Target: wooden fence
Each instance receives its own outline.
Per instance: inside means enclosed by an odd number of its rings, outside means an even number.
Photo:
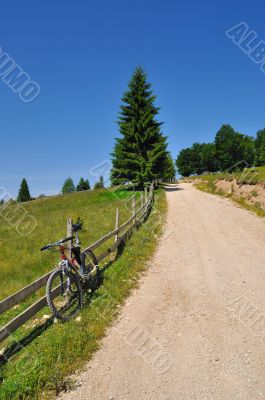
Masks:
[[[119,226],[119,209],[117,208],[116,213],[115,226],[114,230],[108,233],[94,243],[83,250],[83,252],[89,250],[93,251],[112,238],[114,238],[114,243],[106,250],[100,254],[97,258],[99,262],[106,258],[110,253],[114,252],[125,239],[133,227],[142,223],[145,219],[149,211],[152,206],[154,193],[154,183],[149,188],[145,188],[145,193],[141,192],[141,202],[138,211],[136,208],[135,193],[132,197],[132,215],[126,222]],[[9,310],[40,289],[45,286],[50,275],[54,271],[50,271],[27,286],[10,296],[0,302],[0,315]],[[44,296],[37,301],[9,322],[4,326],[0,328],[0,343],[9,336],[17,329],[21,326],[47,305],[46,296]],[[67,219],[67,236],[72,236],[72,219]]]

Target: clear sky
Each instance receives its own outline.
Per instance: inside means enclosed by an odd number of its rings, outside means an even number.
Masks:
[[[81,176],[92,179],[89,170],[109,158],[118,131],[116,121],[122,94],[135,67],[141,65],[145,68],[157,98],[157,105],[161,106],[160,120],[165,122],[162,130],[168,137],[170,150],[174,159],[181,148],[191,145],[195,141],[212,141],[216,132],[223,123],[230,123],[237,131],[252,135],[265,126],[264,100],[265,94],[265,75],[255,63],[226,37],[225,31],[243,20],[257,33],[260,40],[265,40],[265,1],[225,0],[174,0],[96,0],[67,0],[25,1],[15,0],[3,3],[1,8],[0,45],[41,87],[40,95],[31,103],[24,103],[0,78],[1,135],[0,183],[15,197],[22,177],[26,177],[33,195],[58,193],[65,178],[71,176],[77,182]]]

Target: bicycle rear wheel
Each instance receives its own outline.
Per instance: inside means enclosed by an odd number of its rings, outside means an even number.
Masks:
[[[55,317],[62,321],[66,321],[74,317],[79,311],[82,307],[83,301],[83,294],[82,289],[79,278],[74,274],[70,271],[63,271],[57,268],[50,276],[48,280],[46,290],[47,302],[53,313]]]
[[[98,264],[98,261],[95,255],[91,250],[88,250],[84,252],[84,262],[87,273],[91,274],[91,277],[93,281],[93,287],[97,288],[99,286],[100,282],[100,272]]]

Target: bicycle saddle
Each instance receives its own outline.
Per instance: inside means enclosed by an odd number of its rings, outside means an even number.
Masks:
[[[82,223],[76,223],[72,225],[72,231],[75,232],[76,232],[82,229]]]

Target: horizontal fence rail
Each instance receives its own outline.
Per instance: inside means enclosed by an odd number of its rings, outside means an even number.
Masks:
[[[110,253],[114,252],[125,239],[132,229],[143,222],[152,206],[154,193],[154,184],[152,183],[148,191],[145,189],[144,197],[141,192],[141,206],[137,211],[136,208],[135,195],[132,196],[132,215],[126,222],[119,226],[119,208],[116,212],[115,229],[105,235],[94,243],[83,250],[82,254],[89,250],[93,251],[112,238],[114,238],[114,244],[109,248],[100,254],[97,258],[99,263],[100,262],[105,259]],[[25,310],[15,317],[4,326],[0,328],[0,343],[9,336],[17,329],[33,317],[37,313],[47,305],[46,296],[43,296]],[[9,310],[46,285],[47,282],[50,275],[54,270],[52,270],[25,287],[0,302],[0,315]],[[67,236],[72,236],[72,219],[67,219]],[[54,288],[54,298],[58,294]]]

